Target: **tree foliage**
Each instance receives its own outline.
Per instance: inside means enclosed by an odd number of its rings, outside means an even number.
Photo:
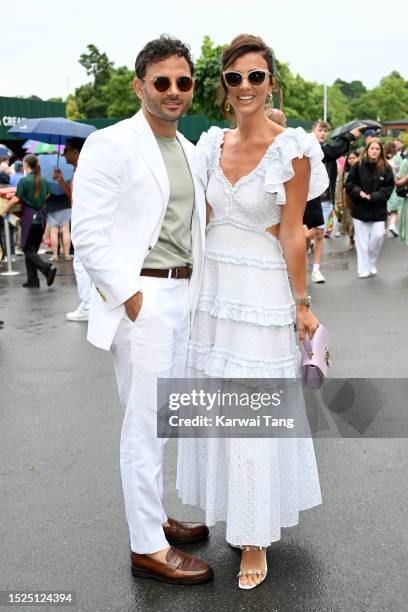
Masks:
[[[88,76],[92,76],[94,80],[93,82],[96,87],[102,87],[109,79],[114,65],[104,52],[100,52],[98,48],[92,44],[87,45],[88,53],[82,53],[78,61],[85,69]]]
[[[113,71],[108,82],[102,87],[103,95],[106,99],[108,103],[107,112],[107,117],[128,117],[133,115],[140,107],[140,102],[133,89],[133,84],[134,72],[124,66],[122,66]]]
[[[74,94],[69,96],[67,102],[67,116],[71,118],[129,117],[140,108],[140,104],[132,89],[133,71],[124,66],[116,68],[113,62],[93,44],[88,44],[86,53],[81,54],[79,61],[92,80],[76,89]],[[372,118],[382,121],[408,117],[408,84],[400,74],[395,71],[382,79],[378,85],[369,91],[360,80],[346,81],[339,78],[328,88],[328,119],[333,126],[340,125],[352,119]],[[223,119],[219,107],[222,96],[222,89],[220,84],[221,58],[225,45],[216,45],[209,36],[204,36],[200,56],[196,61],[195,75],[196,79],[194,98],[190,113],[205,115],[212,121]],[[306,120],[315,120],[323,117],[323,84],[304,79],[301,75],[292,73],[289,64],[276,60],[276,81],[283,91],[283,110],[288,118],[296,118]]]
[[[68,103],[67,115],[71,118],[95,118],[118,117],[129,117],[140,108],[140,104],[132,88],[133,72],[124,66],[116,68],[104,52],[100,52],[94,44],[87,45],[88,53],[84,53],[80,56],[79,63],[85,68],[87,75],[92,77],[92,81],[76,89],[74,96],[69,96]]]
[[[222,53],[226,45],[222,46],[215,46],[209,37],[205,35],[201,49],[201,54],[195,65],[195,72],[196,82],[193,103],[190,112],[193,114],[202,114],[206,116],[211,120],[219,120],[223,119],[219,106],[222,96],[222,88],[220,84],[221,60]]]
[[[338,86],[343,94],[350,99],[354,99],[359,97],[367,92],[367,90],[363,83],[359,80],[355,80],[348,82],[338,78],[334,81],[333,85]]]

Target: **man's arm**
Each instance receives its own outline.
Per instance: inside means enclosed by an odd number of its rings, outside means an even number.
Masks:
[[[340,157],[348,152],[351,143],[360,137],[361,133],[359,129],[355,129],[350,132],[338,137],[334,139],[333,143],[326,143],[322,145],[322,149],[324,154],[323,162],[327,162],[336,161]]]
[[[58,183],[68,197],[70,201],[71,205],[72,203],[72,192],[70,184],[66,182],[60,169],[56,168],[53,173],[53,177]]]
[[[121,188],[124,180],[124,165],[121,161],[121,152],[119,144],[112,142],[111,138],[102,132],[94,132],[87,140],[81,152],[75,176],[73,192],[72,227],[72,238],[74,246],[85,268],[108,307],[112,310],[123,304],[140,290],[140,283],[135,275],[134,262],[120,262],[111,242],[111,233],[120,199]]]

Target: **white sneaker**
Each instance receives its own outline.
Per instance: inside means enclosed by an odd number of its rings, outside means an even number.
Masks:
[[[313,270],[311,276],[311,278],[312,282],[317,283],[325,283],[326,281],[325,277],[323,275],[320,270]]]
[[[378,271],[375,265],[371,265],[370,268],[369,272],[371,276],[374,276],[378,274]]]
[[[390,224],[388,228],[388,230],[393,237],[395,238],[399,236],[399,233],[397,228],[395,224]]]
[[[370,273],[366,272],[362,273],[358,273],[358,277],[361,278],[368,278],[370,275]]]
[[[89,318],[89,311],[83,310],[79,307],[74,311],[70,312],[66,314],[66,319],[70,321],[87,321]]]

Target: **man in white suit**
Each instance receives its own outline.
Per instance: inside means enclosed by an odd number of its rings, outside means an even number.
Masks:
[[[199,523],[182,523],[166,516],[162,503],[163,490],[162,463],[164,439],[157,437],[157,378],[183,377],[185,373],[187,346],[190,328],[196,306],[202,273],[205,223],[205,198],[194,176],[194,147],[177,130],[177,121],[190,107],[194,87],[193,66],[188,46],[166,35],[147,44],[137,56],[134,89],[142,104],[142,110],[131,118],[94,133],[88,138],[82,150],[75,177],[73,197],[72,236],[75,249],[94,284],[87,339],[97,347],[112,351],[121,403],[125,410],[120,446],[120,461],[127,519],[130,533],[132,573],[137,576],[152,577],[168,583],[193,584],[209,581],[214,573],[208,564],[175,548],[169,544],[196,542],[208,538],[208,527]]]

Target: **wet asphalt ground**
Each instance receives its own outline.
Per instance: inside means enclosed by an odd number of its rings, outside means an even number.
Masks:
[[[130,576],[128,536],[123,506],[119,467],[119,438],[122,416],[116,390],[110,355],[89,345],[85,340],[85,324],[65,322],[64,314],[78,305],[70,262],[59,264],[54,288],[29,291],[20,287],[25,277],[0,277],[0,317],[6,324],[0,335],[0,590],[76,591],[76,610],[93,612],[112,611],[174,612],[197,611],[357,612],[408,611],[408,486],[408,442],[406,438],[370,439],[316,439],[315,444],[324,504],[301,514],[299,526],[283,530],[283,537],[268,550],[268,577],[264,584],[251,592],[237,589],[239,553],[225,544],[223,523],[212,528],[209,542],[184,549],[210,561],[216,573],[213,582],[195,587],[176,587]],[[323,269],[328,283],[310,287],[317,316],[329,327],[334,361],[331,376],[407,378],[408,362],[407,339],[408,251],[387,238],[378,266],[380,276],[364,280],[356,279],[354,254],[346,252],[343,239],[326,240],[327,255]],[[166,508],[169,515],[189,521],[202,518],[199,510],[181,505],[175,492],[176,443],[172,439],[166,447]],[[22,257],[14,268],[23,270]],[[21,609],[18,605],[0,609]]]

